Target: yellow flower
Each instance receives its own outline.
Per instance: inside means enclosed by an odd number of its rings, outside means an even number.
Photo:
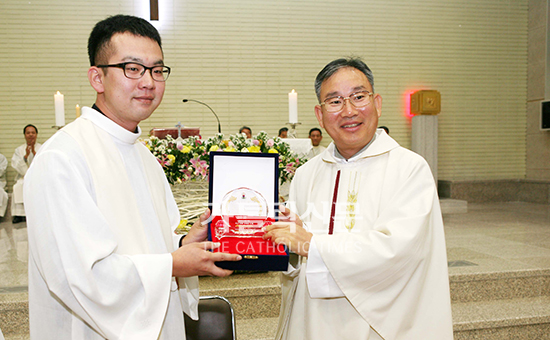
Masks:
[[[278,151],[276,149],[272,148],[268,150],[268,153],[278,153]]]
[[[175,160],[176,159],[174,155],[169,154],[168,156],[167,154],[168,161],[169,159],[169,164],[172,165]]]
[[[259,153],[261,150],[259,146],[250,146],[249,148],[248,146],[248,151],[251,152]]]
[[[189,153],[191,150],[192,149],[188,146],[186,145],[185,144],[181,150],[182,153]]]
[[[220,148],[219,147],[218,145],[214,145],[212,146],[211,146],[209,151],[216,151]]]
[[[188,221],[186,219],[182,219],[176,229],[174,230],[175,234],[180,235],[182,235],[187,234],[190,228],[187,225]]]
[[[227,147],[229,148],[225,148],[224,151],[229,152],[235,152],[236,150],[232,147]]]

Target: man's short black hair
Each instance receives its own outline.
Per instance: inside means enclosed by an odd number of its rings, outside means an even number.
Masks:
[[[157,42],[162,51],[160,35],[155,27],[146,20],[138,17],[125,15],[116,15],[107,18],[97,23],[91,33],[88,42],[88,53],[90,64],[90,66],[96,66],[99,59],[101,63],[107,63],[108,54],[107,56],[108,49],[107,48],[113,35],[120,33],[130,33],[134,35],[149,38]]]
[[[283,132],[287,131],[288,133],[288,129],[287,127],[283,127],[279,129],[278,133],[279,137],[282,133]]]
[[[252,132],[251,128],[247,126],[244,126],[239,129],[239,133],[243,133],[241,132],[245,129],[248,129],[252,134]]]
[[[321,87],[322,83],[342,68],[348,68],[346,67],[354,68],[358,70],[364,74],[367,78],[372,88],[373,93],[374,91],[374,78],[372,72],[368,66],[358,57],[347,57],[334,60],[325,66],[319,73],[316,78],[314,87],[319,103],[321,103],[320,92],[321,94]]]
[[[322,137],[322,132],[319,128],[313,127],[315,128],[310,129],[309,134],[310,137],[312,133],[312,132],[317,131],[319,132]]]
[[[33,127],[38,135],[38,129],[32,124],[28,124],[24,127],[23,131],[24,135],[26,133],[26,129],[29,127]]]
[[[385,126],[379,126],[378,128],[384,129],[389,136],[389,128]]]

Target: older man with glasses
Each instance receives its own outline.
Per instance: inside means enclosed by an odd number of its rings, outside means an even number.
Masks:
[[[332,61],[318,75],[314,84],[319,104],[314,108],[319,123],[334,140],[324,152],[298,169],[290,188],[289,210],[283,207],[279,222],[266,228],[265,238],[287,246],[299,256],[282,276],[282,305],[276,339],[338,339],[451,340],[453,336],[445,243],[442,218],[435,183],[428,164],[422,157],[402,147],[382,130],[377,128],[382,106],[382,97],[375,92],[372,72],[360,59],[348,58]]]
[[[146,20],[130,16],[118,15],[99,22],[90,35],[88,49],[91,66],[88,71],[88,78],[97,95],[93,108],[84,107],[80,118],[63,128],[47,142],[36,156],[25,180],[25,204],[27,211],[29,250],[29,294],[30,334],[32,339],[185,339],[183,312],[197,319],[198,275],[226,276],[232,272],[217,267],[214,262],[240,259],[239,255],[209,252],[218,244],[206,242],[207,228],[203,223],[209,216],[209,210],[204,213],[184,239],[173,232],[180,222],[179,212],[164,173],[156,159],[138,139],[142,133],[137,124],[149,117],[161,102],[170,70],[164,63],[160,37],[156,29]]]

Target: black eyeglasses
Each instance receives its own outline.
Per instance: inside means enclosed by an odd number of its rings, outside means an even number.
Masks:
[[[132,62],[126,62],[124,63],[104,65],[97,65],[97,67],[110,67],[121,68],[123,71],[125,76],[130,79],[138,79],[142,78],[146,71],[149,70],[154,81],[163,82],[167,80],[171,71],[170,67],[166,66],[158,66],[148,67],[138,63]]]

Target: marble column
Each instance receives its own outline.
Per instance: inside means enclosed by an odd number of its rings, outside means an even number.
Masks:
[[[435,90],[421,90],[411,94],[411,105],[410,109],[411,113],[415,115],[412,119],[412,141],[411,146],[412,150],[425,158],[431,168],[436,184],[438,179],[438,119],[437,115],[441,110],[441,96],[439,92]]]
[[[415,115],[412,119],[412,138],[411,149],[425,158],[431,168],[436,184],[438,179],[438,115]]]

